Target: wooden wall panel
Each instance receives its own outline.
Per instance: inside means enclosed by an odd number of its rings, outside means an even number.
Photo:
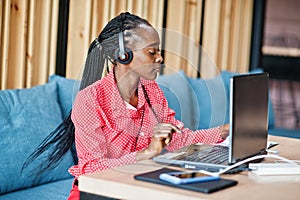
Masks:
[[[133,0],[127,4],[132,8],[131,12],[129,9],[130,12],[142,17],[146,17],[143,14],[143,4],[144,0]]]
[[[35,77],[34,73],[33,75],[34,69],[34,58],[37,56],[34,56],[35,52],[34,54],[35,47],[34,49],[35,43],[35,34],[34,30],[35,22],[35,14],[36,16],[35,9],[35,5],[36,7],[35,1],[33,1],[29,4],[28,21],[28,26],[27,43],[28,41],[26,60],[27,68],[26,73],[29,78],[29,79],[26,80],[26,85],[29,86],[33,84],[33,77]],[[41,67],[40,67],[41,69],[43,68]]]
[[[228,65],[229,69],[233,70],[237,67],[239,63],[237,58],[241,56],[240,53],[239,45],[241,41],[240,42],[241,38],[240,36],[241,34],[241,26],[242,18],[241,14],[242,10],[241,11],[242,6],[240,2],[239,4],[240,1],[234,0],[232,11],[232,30],[231,39],[230,37],[231,45],[231,54],[229,58],[229,62]],[[234,39],[235,41],[236,42],[232,42]]]
[[[231,48],[227,50],[230,52],[228,65],[227,66],[229,70],[237,72],[247,72],[249,68],[250,46],[251,34],[252,14],[253,4],[252,0],[241,1],[235,0],[233,1],[232,18],[232,28],[233,30],[230,39],[231,44]]]
[[[29,6],[28,30],[28,42],[27,46],[26,59],[26,81],[27,79],[26,87],[32,87],[32,86],[47,82],[49,74],[49,61],[50,49],[51,21],[51,13],[52,1],[42,1],[36,0],[34,1],[30,1]]]
[[[3,0],[1,2],[1,27],[0,44],[1,42],[0,49],[0,89],[6,89],[7,87],[7,80],[9,77],[7,76],[8,72],[8,62],[9,34],[9,28],[10,8],[10,1],[8,0],[7,1]]]
[[[67,69],[66,76],[69,77],[76,78],[80,76],[81,70],[84,64],[84,62],[90,42],[90,37],[91,25],[90,21],[91,19],[92,1],[80,0],[70,0],[69,19],[68,44],[67,47]]]
[[[35,0],[30,0],[29,3],[29,8],[28,29],[28,37],[27,41],[33,41],[27,43],[26,62],[26,71],[27,69],[26,77],[27,83],[26,87],[33,87],[31,86],[42,84],[48,81],[48,77],[55,72],[56,58],[57,37],[58,13],[58,8],[59,0],[49,0],[45,1]]]
[[[237,0],[228,0],[224,1],[218,0],[211,0],[206,2],[205,16],[204,39],[203,46],[216,64],[218,70],[215,72],[211,71],[203,72],[208,76],[212,76],[217,73],[217,71],[224,70],[243,73],[248,71],[249,67],[250,49],[252,22],[253,0],[247,0],[243,1]]]
[[[201,48],[199,44],[200,35],[201,23],[201,18],[202,2],[203,1],[199,0],[198,1],[194,0],[195,1],[187,1],[185,7],[185,14],[186,12],[185,19],[184,24],[185,24],[183,32],[184,36],[184,41],[182,50],[181,55],[182,56],[181,63],[182,69],[185,71],[188,76],[195,77],[197,76],[198,68],[199,52],[199,48]]]
[[[6,80],[7,82],[7,88],[23,88],[25,81],[25,47],[26,43],[25,38],[26,34],[27,14],[27,10],[28,2],[21,0],[12,0],[10,10],[11,8],[10,15],[9,29],[10,35],[9,40],[8,61],[7,76],[10,77]]]
[[[94,40],[99,34],[109,20],[110,20],[109,15],[109,9],[106,9],[109,7],[110,1],[104,0],[93,0],[92,9],[91,24],[92,22],[90,41]]]
[[[234,0],[211,0],[206,1],[204,19],[203,41],[204,53],[201,65],[201,74],[208,78],[214,76],[221,70],[228,69],[226,70],[243,72],[248,69],[247,62],[249,61],[251,18],[253,0],[242,1]],[[155,27],[162,27],[163,7],[163,1],[139,0],[126,0],[96,1],[82,1],[71,1],[71,4],[82,5],[77,7],[77,11],[71,11],[71,13],[76,13],[76,17],[70,14],[69,42],[73,42],[73,45],[79,45],[74,48],[69,44],[68,51],[68,60],[73,60],[67,63],[68,77],[78,77],[78,71],[82,71],[82,67],[89,44],[100,32],[106,23],[121,12],[128,11],[147,19]],[[179,70],[183,70],[190,76],[196,76],[197,68],[198,51],[199,51],[198,45],[200,36],[202,0],[173,0],[168,2],[167,27],[165,61],[165,73],[169,74]],[[85,39],[77,37],[79,28],[72,24],[72,20],[81,15],[83,21],[89,19],[90,24],[86,24],[82,31],[91,34],[88,43],[86,35]],[[87,13],[91,10],[92,14],[90,20]],[[71,6],[70,10],[76,7]],[[103,9],[103,13],[98,11]],[[91,6],[86,7],[87,3]],[[156,13],[162,13],[157,15]]]
[[[217,65],[218,50],[219,44],[220,31],[220,27],[221,21],[220,23],[221,16],[220,18],[221,8],[221,0],[208,0],[210,1],[206,1],[205,5],[204,22],[203,41],[203,45],[204,49],[209,57],[203,57],[208,59],[209,60],[204,59],[202,60],[201,69],[201,73],[203,77],[209,78],[214,76],[217,74],[218,70],[216,69]]]
[[[181,58],[182,60],[181,54],[183,46],[183,33],[185,22],[185,18],[184,18],[186,10],[185,11],[185,6],[186,2],[184,1],[178,0],[168,1],[167,25],[166,34],[165,57],[165,66],[164,73],[166,74],[170,74],[175,72],[173,71],[177,71],[181,68],[183,68],[183,66],[181,66]]]
[[[1,47],[0,56],[1,60],[0,65],[1,89],[27,88],[47,82],[49,75],[55,72],[57,33],[58,5],[58,0],[47,0],[43,1],[37,0],[26,1],[22,0],[1,0]]]
[[[229,50],[230,40],[229,41],[231,30],[231,19],[232,11],[231,13],[232,0],[226,0],[225,2],[221,4],[221,11],[220,16],[222,23],[220,23],[220,34],[221,32],[219,39],[218,58],[216,59],[220,62],[216,63],[220,70],[224,70],[227,69],[228,57]]]
[[[240,62],[238,66],[234,71],[241,72],[246,72],[249,70],[250,66],[249,67],[250,59],[250,54],[252,26],[253,8],[253,0],[245,0],[243,6],[243,12],[244,16],[242,24],[243,24],[243,32],[241,35],[242,37],[240,46],[242,47],[240,49],[242,53],[241,54]]]
[[[165,65],[166,65],[165,72],[167,74],[172,73],[179,70],[184,70],[188,76],[196,77],[197,73],[197,69],[198,61],[200,32],[201,26],[201,22],[202,0],[194,0],[184,1],[176,0],[174,1],[169,1],[168,6],[167,25],[166,42]]]
[[[0,15],[0,89],[30,87],[47,82],[47,77],[55,72],[59,0],[0,0]],[[250,48],[253,0],[206,0],[204,18],[203,45],[212,62],[208,64],[203,61],[201,68],[201,75],[205,77],[213,76],[221,70],[227,70],[237,72],[244,72],[248,71]],[[147,19],[153,26],[158,28],[161,35],[164,14],[164,1],[160,0],[71,0],[70,4],[66,72],[68,78],[80,78],[89,45],[96,38],[107,22],[121,12],[128,11]],[[167,29],[165,55],[166,74],[183,69],[189,76],[195,76],[201,25],[202,0],[169,0],[167,14]],[[217,68],[208,66],[214,64]]]
[[[52,0],[51,3],[51,12],[50,14],[51,16],[49,20],[50,20],[50,27],[49,46],[49,61],[48,65],[49,67],[48,71],[48,75],[54,74],[56,70],[56,62],[57,44],[58,25],[59,6],[59,0]]]
[[[128,11],[132,13],[137,14],[146,19],[151,13],[150,23],[153,22],[153,26],[162,26],[162,14],[152,15],[155,11],[150,12],[147,8],[157,6],[156,11],[163,12],[163,1],[155,0],[118,0],[88,0],[90,1],[82,0],[74,0],[70,1],[69,22],[68,44],[67,51],[67,77],[70,78],[80,79],[82,74],[84,64],[90,43],[99,35],[101,31],[108,22],[110,20],[122,12]]]

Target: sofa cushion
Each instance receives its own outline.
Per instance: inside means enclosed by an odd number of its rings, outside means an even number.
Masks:
[[[71,177],[67,171],[70,166],[74,164],[71,153],[68,152],[60,164],[52,170],[38,178],[30,173],[41,163],[46,163],[46,158],[45,157],[37,159],[27,168],[21,173],[22,166],[27,158],[49,133],[57,127],[62,121],[61,112],[57,98],[57,88],[55,83],[49,83],[28,89],[4,90],[0,92],[0,147],[2,155],[0,161],[0,194],[3,193],[44,183]]]
[[[223,124],[228,123],[228,99],[226,93],[226,89],[223,81],[222,76],[219,75],[214,78],[209,79],[195,78],[188,78],[194,93],[197,97],[198,113],[196,109],[192,118],[197,119],[198,123],[196,129],[204,129],[214,127]]]
[[[74,101],[76,91],[78,91],[77,86],[80,84],[76,84],[75,80],[69,79],[66,78],[58,75],[51,75],[49,78],[49,82],[54,82],[57,84],[58,96],[58,102],[61,108],[62,114],[62,118],[64,119],[68,116],[70,111],[72,107],[73,99]]]
[[[192,105],[196,105],[196,97],[188,81],[184,72],[180,70],[179,72],[171,75],[163,75],[159,76],[156,80],[158,84],[162,90],[168,102],[169,107],[173,109],[176,113],[175,118],[184,122],[186,128],[195,129],[197,123],[193,117],[194,112],[198,107]]]
[[[72,186],[73,178],[57,181],[50,183],[37,186],[30,188],[8,193],[0,196],[0,200],[22,200],[26,199],[35,200],[65,200],[68,198]]]

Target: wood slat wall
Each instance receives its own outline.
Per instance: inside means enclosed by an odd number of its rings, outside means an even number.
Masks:
[[[199,46],[201,19],[202,0],[195,0],[185,1],[175,0],[173,1],[169,1],[168,5],[167,22],[166,34],[165,63],[166,66],[165,71],[166,74],[173,73],[178,70],[183,70],[190,76],[195,76],[197,73],[197,66]]]
[[[217,70],[226,70],[243,73],[248,71],[249,67],[250,49],[252,20],[253,4],[253,0],[246,0],[242,1],[238,0],[210,0],[206,2],[204,21],[203,46],[216,64]],[[207,69],[201,68],[206,71],[207,76],[211,76],[216,73],[211,69]]]
[[[0,0],[0,85],[0,89],[26,88],[47,82],[47,77],[55,72],[59,0]],[[201,67],[201,75],[206,78],[215,75],[218,71],[226,69],[230,71],[241,72],[248,71],[250,48],[253,0],[205,0],[205,5],[203,35],[203,46],[216,67],[206,67],[209,65],[202,60]],[[164,14],[164,1],[159,0],[70,0],[66,73],[67,78],[79,78],[89,45],[109,20],[123,11],[128,11],[147,19],[154,27],[162,28]],[[166,46],[165,60],[166,74],[182,69],[190,76],[196,76],[196,69],[199,50],[198,45],[199,43],[203,0],[168,0]],[[175,43],[173,36],[177,39]]]
[[[56,43],[57,33],[58,0],[49,1],[49,0],[44,1],[36,0],[27,1],[21,0],[1,0],[1,38],[1,43],[0,56],[1,60],[0,65],[0,81],[0,88],[3,89],[26,88],[45,83],[49,75],[55,72]]]
[[[206,0],[205,5],[203,34],[203,38],[200,74],[205,78],[210,78],[214,76],[222,70],[226,70],[243,73],[248,71],[249,67],[250,47],[252,20],[253,0],[247,0],[243,1],[235,0]],[[201,12],[203,0],[189,0],[185,1],[179,0],[173,0],[168,2],[167,29],[166,48],[165,63],[167,67],[167,74],[180,69],[185,71],[188,75],[196,77],[200,34],[201,28]]]
[[[111,1],[103,0],[74,0],[70,1],[69,22],[68,47],[67,50],[67,71],[66,76],[70,78],[80,79],[89,45],[98,35],[110,19],[122,12],[128,11],[147,19],[155,27],[162,27],[163,7],[164,1],[158,0],[109,0]]]

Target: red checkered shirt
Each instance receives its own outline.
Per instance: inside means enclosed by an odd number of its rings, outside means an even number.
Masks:
[[[74,102],[72,113],[72,120],[75,126],[75,140],[78,159],[78,164],[70,168],[69,172],[76,177],[84,174],[107,169],[122,165],[129,164],[136,162],[136,153],[149,145],[153,132],[153,128],[158,122],[171,123],[181,129],[182,133],[174,133],[171,142],[166,148],[171,151],[190,144],[199,142],[204,143],[217,143],[222,141],[218,128],[205,129],[195,131],[185,128],[182,122],[175,119],[175,112],[168,107],[168,103],[162,91],[155,81],[141,79],[138,89],[138,104],[136,109],[123,101],[114,79],[113,69],[107,76],[84,89],[78,93]],[[147,102],[141,84],[143,84],[147,94],[151,103],[151,108]]]

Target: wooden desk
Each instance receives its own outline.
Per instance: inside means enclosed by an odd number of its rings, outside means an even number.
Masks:
[[[288,179],[275,180],[279,177],[268,177],[268,180],[259,179],[259,180],[250,177],[250,172],[245,171],[234,175],[222,175],[223,178],[233,179],[238,181],[238,185],[210,194],[206,194],[184,190],[136,180],[132,177],[137,174],[151,171],[165,167],[150,160],[145,161],[104,171],[82,176],[79,179],[79,190],[86,193],[90,193],[96,195],[100,195],[112,197],[119,199],[143,199],[141,200],[152,199],[188,200],[197,199],[220,199],[224,200],[229,199],[281,199],[300,199],[300,175],[292,176]],[[269,140],[279,142],[279,145],[272,149],[279,151],[279,155],[292,160],[300,160],[300,140],[274,136],[269,136]],[[275,160],[267,158],[265,162],[272,162]]]

